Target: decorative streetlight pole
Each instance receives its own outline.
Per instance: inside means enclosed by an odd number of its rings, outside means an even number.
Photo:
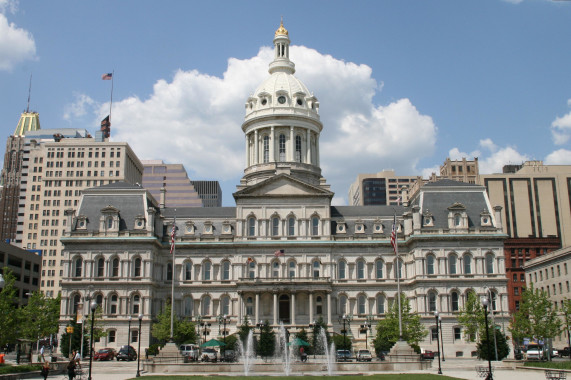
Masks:
[[[84,355],[83,355],[84,337],[84,327],[86,319],[85,316],[83,316],[81,322],[81,340],[80,355],[83,360]]]
[[[143,316],[143,314],[139,314],[138,317],[139,322],[138,335],[138,345],[137,364],[137,372],[136,377],[140,377],[140,366],[141,346],[141,327]]]
[[[487,343],[487,352],[489,368],[488,369],[488,374],[486,378],[486,380],[493,380],[491,361],[490,356],[491,358],[490,345],[489,335],[488,320],[488,298],[483,298],[482,303],[484,308],[485,320],[486,335]]]
[[[317,330],[318,324],[316,320],[312,320],[314,321],[309,323],[309,329],[310,327],[313,331],[313,345],[314,345],[313,349],[314,355],[314,359],[316,358],[317,344]]]
[[[442,349],[442,361],[445,361],[444,350],[443,344],[444,344],[443,340],[442,329],[442,319],[440,315],[438,318],[440,333],[440,342]],[[439,350],[440,352],[440,349]]]
[[[374,316],[370,314],[370,315],[367,316],[367,322],[369,330],[371,337],[373,336],[372,328],[374,324]]]
[[[360,325],[360,332],[362,332],[364,330],[366,338],[365,341],[366,347],[364,348],[368,349],[368,332],[371,326],[369,320],[367,320],[363,323],[365,324]]]
[[[90,307],[91,311],[91,318],[90,339],[90,354],[89,369],[89,373],[88,380],[92,380],[92,370],[93,350],[93,345],[94,341],[93,336],[94,322],[95,316],[95,312],[98,306],[96,301],[94,299],[91,303]]]
[[[129,346],[131,341],[131,327],[132,317],[133,316],[129,315],[128,320],[128,329],[127,346]]]
[[[225,339],[226,337],[226,323],[228,322],[228,318],[229,319],[227,314],[223,314],[225,315],[220,315],[218,319],[219,327],[219,331],[220,329],[220,324],[223,324],[223,331],[222,331],[224,346],[226,343]],[[225,351],[225,348],[224,349]]]
[[[434,313],[436,324],[436,329],[437,343],[437,347],[440,352],[439,332],[439,314],[437,310],[435,310]],[[441,367],[440,355],[441,355],[439,351],[438,354],[438,374],[442,374]]]
[[[196,318],[197,323],[196,324],[196,325],[198,332],[199,346],[200,344],[201,335],[200,328],[202,324],[202,316],[200,315],[199,314]]]
[[[343,348],[344,350],[348,349],[347,346],[346,338],[346,334],[347,330],[346,329],[346,323],[348,327],[349,325],[350,327],[351,317],[352,316],[344,314],[339,320],[339,323],[343,322],[343,338],[344,336],[343,343]]]

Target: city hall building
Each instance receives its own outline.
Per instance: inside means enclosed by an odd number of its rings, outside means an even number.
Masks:
[[[347,332],[356,348],[365,348],[366,336],[361,327],[369,318],[374,326],[367,334],[370,348],[372,334],[376,334],[375,322],[383,318],[396,297],[398,275],[401,289],[429,332],[435,329],[434,311],[439,310],[442,320],[445,356],[471,356],[477,348],[466,340],[457,319],[469,292],[491,297],[496,324],[507,329],[507,299],[501,209],[490,204],[483,186],[446,180],[426,184],[410,200],[405,188],[402,192],[402,204],[395,206],[331,206],[333,193],[321,172],[319,138],[324,127],[320,120],[318,99],[294,75],[296,66],[290,59],[288,31],[281,25],[274,36],[275,58],[269,65],[269,76],[246,101],[246,115],[242,127],[245,145],[245,171],[234,195],[236,207],[165,208],[166,191],[161,192],[158,200],[142,187],[120,182],[85,190],[77,208],[67,211],[63,275],[60,333],[70,319],[88,309],[89,301],[95,299],[103,311],[103,327],[107,334],[95,347],[116,347],[138,341],[138,323],[129,324],[129,316],[135,320],[142,314],[141,348],[152,344],[151,323],[171,299],[171,287],[174,281],[174,304],[177,317],[207,322],[200,332],[207,339],[234,333],[247,317],[250,325],[267,321],[275,328],[283,324],[293,333],[322,318],[331,333],[341,333],[343,314],[351,319]],[[395,213],[399,256],[395,255],[390,239]],[[437,351],[435,333],[430,333],[419,345]],[[170,243],[173,224],[176,230],[174,253]],[[227,324],[219,324],[219,317],[227,315]]]

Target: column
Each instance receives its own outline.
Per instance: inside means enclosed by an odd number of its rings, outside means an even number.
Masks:
[[[307,132],[306,143],[306,163],[311,164],[311,132],[308,128]]]
[[[315,165],[318,166],[320,166],[319,151],[319,134],[316,134],[316,161]]]
[[[236,324],[240,325],[241,324],[243,319],[242,315],[243,309],[243,303],[242,294],[240,293],[238,293],[238,323]]]
[[[259,307],[260,295],[261,294],[257,293],[255,295],[255,321],[256,325],[260,320],[259,319]]]
[[[278,303],[277,292],[274,292],[273,295],[273,324],[276,325],[277,325],[278,319]]]
[[[290,311],[291,318],[290,318],[292,326],[293,325],[295,325],[295,294],[293,291],[291,294],[291,302],[290,307],[291,313]]]
[[[314,296],[313,292],[309,292],[309,322],[312,323],[313,323],[314,318],[313,314],[314,310],[313,301]]]
[[[273,125],[271,128],[270,140],[269,149],[269,158],[270,156],[269,162],[273,162],[277,161],[274,151],[275,151],[275,130]]]
[[[246,145],[245,149],[246,155],[246,160],[245,165],[247,168],[250,164],[250,159],[249,142],[249,136],[247,133],[245,136],[245,141]]]
[[[329,291],[327,294],[327,324],[330,325],[331,325],[332,316],[331,301],[331,294]]]
[[[254,164],[258,164],[259,162],[259,155],[258,136],[258,132],[256,129],[254,132],[254,149],[255,155],[254,160]]]
[[[294,128],[292,125],[290,128],[290,147],[289,152],[288,161],[294,161],[295,147]]]

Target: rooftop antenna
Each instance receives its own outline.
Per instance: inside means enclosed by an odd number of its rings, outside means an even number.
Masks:
[[[31,96],[31,92],[32,78],[32,73],[30,76],[29,89],[29,91],[27,105],[26,113],[29,113],[30,100]]]

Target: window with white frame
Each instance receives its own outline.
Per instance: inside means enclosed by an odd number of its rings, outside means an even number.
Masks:
[[[99,258],[97,261],[96,277],[104,277],[104,270],[105,262],[104,258]]]
[[[202,298],[202,314],[203,316],[207,316],[210,315],[210,308],[211,300],[210,296],[207,295]]]
[[[138,278],[136,277],[141,277],[141,267],[142,261],[139,257],[134,260],[133,275],[133,277]]]
[[[365,315],[366,313],[366,300],[367,300],[365,295],[359,295],[358,300],[358,311],[359,315]]]
[[[119,266],[120,262],[119,258],[114,258],[112,261],[112,271],[111,276],[114,277],[119,277]]]
[[[272,264],[272,277],[276,278],[280,277],[279,276],[280,265],[278,261],[274,261]]]
[[[319,234],[319,217],[315,216],[314,215],[311,219],[312,226],[312,230],[311,234],[314,236],[318,236]]]
[[[383,277],[383,270],[384,262],[381,260],[377,260],[375,263],[376,274],[376,278],[378,279],[382,279]]]
[[[272,236],[279,236],[279,227],[280,221],[279,217],[276,216],[272,218]]]
[[[448,258],[449,274],[457,274],[457,255],[452,253],[453,254],[450,254]]]
[[[288,276],[289,278],[293,278],[296,277],[296,264],[294,261],[290,261],[288,267]]]
[[[470,254],[466,254],[463,256],[463,260],[464,274],[471,274],[472,272],[472,268],[471,261],[472,258]]]
[[[250,217],[249,219],[248,217],[248,236],[255,236],[256,224],[256,220],[254,217]]]
[[[293,216],[288,218],[288,235],[290,236],[294,236],[295,234],[295,219]]]
[[[230,280],[230,262],[228,261],[224,261],[222,265],[222,280]]]
[[[315,278],[319,278],[320,276],[320,262],[316,260],[313,263],[313,277]]]
[[[357,279],[364,279],[365,277],[365,264],[364,260],[360,260],[358,261],[357,262]]]
[[[346,279],[346,263],[344,260],[340,260],[338,266],[338,273],[339,279]]]
[[[204,261],[202,267],[202,277],[203,281],[210,281],[211,279],[211,262],[209,261]]]
[[[137,314],[137,316],[140,312],[140,301],[141,303],[140,295],[136,294],[132,296],[132,303],[131,314]]]
[[[491,253],[487,253],[485,257],[486,273],[489,274],[493,274],[494,272],[494,255]]]
[[[429,312],[433,312],[437,310],[436,299],[437,299],[436,294],[436,293],[432,291],[428,293],[428,310]]]
[[[426,257],[426,273],[429,275],[434,275],[435,273],[435,258],[433,254],[428,254]]]
[[[192,263],[188,261],[184,263],[184,280],[186,281],[190,281],[192,277]]]

